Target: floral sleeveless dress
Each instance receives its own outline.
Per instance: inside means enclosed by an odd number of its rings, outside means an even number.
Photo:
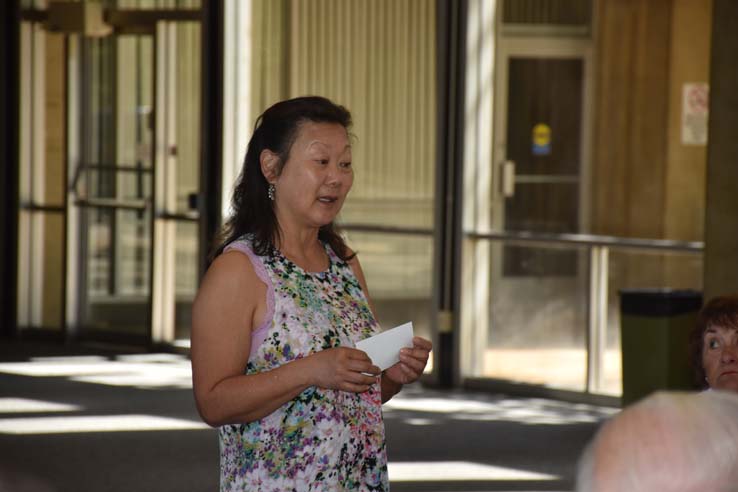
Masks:
[[[388,482],[384,432],[381,408],[380,380],[367,392],[359,394],[315,387],[310,387],[268,416],[247,424],[221,426],[220,431],[220,491],[381,491],[389,490]],[[252,374],[273,369],[283,364],[324,349],[341,346],[354,347],[357,342],[378,332],[379,328],[359,283],[350,266],[325,245],[330,262],[328,270],[317,273],[307,272],[276,251],[271,256],[255,256],[247,238],[231,243],[226,250],[235,249],[249,256],[257,274],[267,286],[267,321],[253,331],[251,352],[245,373]]]

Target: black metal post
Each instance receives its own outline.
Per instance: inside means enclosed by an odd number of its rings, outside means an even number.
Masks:
[[[203,31],[202,58],[202,99],[200,197],[198,204],[200,215],[200,278],[209,265],[208,256],[221,223],[221,202],[223,142],[223,91],[224,25],[223,16],[224,4],[223,0],[203,2],[202,12],[203,18],[202,27]]]
[[[453,386],[458,378],[458,340],[461,268],[460,261],[463,170],[465,47],[467,0],[437,0],[437,55],[438,109],[436,186],[436,199],[434,293],[436,309],[439,315],[438,331],[435,344],[438,384],[444,387]]]
[[[17,294],[18,216],[19,136],[19,108],[20,74],[19,50],[20,28],[20,5],[18,0],[0,1],[0,17],[2,25],[0,32],[0,151],[2,155],[0,166],[0,259],[0,337],[14,337],[17,333]]]

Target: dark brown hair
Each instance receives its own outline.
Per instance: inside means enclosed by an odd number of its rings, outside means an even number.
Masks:
[[[703,388],[707,388],[707,383],[705,379],[706,375],[704,370],[702,357],[704,346],[704,335],[707,330],[712,327],[719,326],[738,329],[738,295],[728,295],[715,297],[708,302],[700,311],[698,315],[697,322],[690,335],[690,345],[691,361],[695,371],[696,383]]]
[[[268,149],[279,156],[278,168],[280,172],[288,159],[292,145],[296,139],[301,124],[307,122],[340,124],[349,132],[352,123],[351,114],[347,109],[323,97],[315,96],[305,96],[278,102],[267,109],[257,118],[253,134],[249,142],[243,166],[235,186],[231,202],[232,214],[228,219],[216,240],[218,245],[210,256],[211,260],[221,253],[226,245],[246,234],[253,236],[252,247],[257,255],[268,255],[273,253],[275,240],[280,236],[280,230],[273,206],[274,202],[268,198],[268,183],[261,170],[260,157],[263,150]],[[344,261],[351,259],[348,248],[339,233],[336,226],[332,222],[320,228],[318,236],[321,241],[329,244],[335,253]]]

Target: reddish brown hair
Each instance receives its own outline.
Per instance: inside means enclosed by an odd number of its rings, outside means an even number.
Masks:
[[[695,373],[696,381],[699,386],[703,388],[707,387],[702,357],[705,332],[712,327],[719,326],[738,329],[738,295],[727,295],[712,298],[699,312],[697,322],[690,336],[690,344],[691,360]]]

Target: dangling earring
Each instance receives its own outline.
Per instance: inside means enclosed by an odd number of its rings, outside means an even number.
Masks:
[[[275,195],[275,188],[274,184],[269,184],[268,189],[268,198],[272,201],[274,201]]]

